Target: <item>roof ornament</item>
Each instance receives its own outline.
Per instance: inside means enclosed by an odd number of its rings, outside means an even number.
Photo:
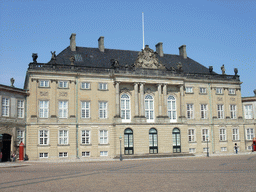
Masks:
[[[75,57],[73,56],[72,55],[69,59],[71,63],[71,65],[74,65]]]
[[[222,75],[225,75],[225,70],[224,63],[221,67]]]
[[[52,52],[51,50],[52,58],[51,56],[51,60],[56,60],[56,53],[55,55],[56,51]]]
[[[235,77],[238,73],[238,70],[239,69],[235,68],[234,69]]]
[[[209,66],[209,73],[212,73],[213,71],[213,66]]]
[[[111,59],[110,62],[111,62],[111,66],[114,68],[119,68],[119,61],[116,59]]]
[[[180,62],[178,62],[177,65],[178,72],[183,72],[182,63]]]
[[[15,79],[13,78],[10,79],[11,85],[11,87],[15,87],[14,86]]]
[[[256,97],[256,89],[253,90],[255,91],[253,91]]]
[[[32,53],[33,63],[37,63],[37,59],[38,57],[37,53]]]

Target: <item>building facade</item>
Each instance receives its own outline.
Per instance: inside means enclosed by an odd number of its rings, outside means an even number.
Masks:
[[[23,89],[16,88],[12,85],[13,86],[8,86],[0,84],[0,101],[1,99],[0,108],[0,152],[2,152],[2,162],[9,161],[12,153],[19,154],[18,148],[21,141],[24,143],[25,141],[25,135],[26,105],[26,98],[28,95],[27,91]],[[14,79],[11,80],[14,82]]]
[[[161,154],[184,153],[204,153],[208,151],[212,153],[226,153],[234,151],[234,144],[237,143],[240,151],[247,151],[241,97],[241,84],[235,68],[235,75],[226,75],[224,66],[222,66],[222,74],[215,73],[212,67],[207,68],[187,56],[185,44],[179,48],[179,55],[163,54],[163,43],[157,43],[155,52],[147,46],[139,52],[123,50],[105,49],[103,36],[98,39],[98,48],[76,47],[76,35],[72,34],[70,38],[70,46],[57,55],[53,51],[51,60],[47,63],[37,63],[37,55],[33,53],[33,62],[29,64],[24,88],[29,90],[30,95],[27,100],[28,111],[27,116],[26,143],[27,153],[30,159],[85,158],[112,158],[120,155],[120,140],[121,142],[121,152],[125,155]]]

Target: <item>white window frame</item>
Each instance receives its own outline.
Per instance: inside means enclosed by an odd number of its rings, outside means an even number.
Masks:
[[[233,128],[232,131],[232,140],[234,141],[238,141],[239,139],[239,129],[237,128]]]
[[[99,101],[99,118],[102,119],[107,119],[108,115],[108,102],[106,101]]]
[[[17,117],[20,118],[24,118],[24,100],[17,100]]]
[[[68,145],[69,143],[69,131],[65,129],[62,129],[58,131],[58,144],[61,145]]]
[[[206,94],[207,92],[206,88],[204,87],[200,87],[200,93],[202,94]]]
[[[221,152],[223,152],[227,151],[227,147],[221,147]]]
[[[58,115],[59,113],[59,118],[68,118],[68,101],[64,100],[60,100],[59,103],[59,110]]]
[[[130,122],[131,120],[131,100],[129,95],[125,93],[121,95],[120,100],[121,116],[122,122]]]
[[[223,94],[223,88],[216,88],[216,94]]]
[[[100,151],[100,156],[108,156],[108,151]]]
[[[202,129],[202,140],[203,142],[207,142],[207,135],[208,137],[208,142],[209,140],[209,129]]]
[[[84,144],[90,144],[91,142],[91,131],[89,130],[81,130],[81,143]]]
[[[195,142],[196,140],[196,138],[195,129],[188,129],[188,141],[191,142]]]
[[[90,118],[90,101],[81,101],[81,118]]]
[[[49,80],[39,80],[39,87],[49,87]]]
[[[254,136],[254,129],[252,128],[247,128],[246,131],[246,140],[253,140]]]
[[[68,152],[59,152],[59,158],[67,158],[68,156]]]
[[[90,89],[90,83],[88,82],[81,82],[81,89]]]
[[[217,115],[218,119],[224,119],[224,104],[218,104],[217,107]]]
[[[41,145],[49,145],[49,130],[39,130],[38,135],[39,133],[39,138],[38,136],[39,140],[39,142],[38,140],[40,146]],[[41,136],[41,131],[42,133],[42,137]],[[41,139],[42,139],[42,143],[41,144]],[[46,143],[45,141],[46,138]]]
[[[90,157],[91,154],[90,151],[83,151],[82,153],[82,157]]]
[[[167,115],[169,116],[170,122],[176,122],[177,120],[177,116],[176,103],[176,99],[173,95],[169,95],[171,96],[168,96],[167,101]]]
[[[232,104],[231,106],[230,104],[230,118],[233,119],[237,119],[237,106]]]
[[[40,100],[39,103],[39,118],[48,118],[49,108],[49,101],[47,100]]]
[[[48,152],[46,153],[39,153],[39,158],[48,158],[49,156]],[[41,155],[42,155],[42,156],[41,157]]]
[[[10,99],[8,98],[3,97],[2,100],[2,116],[5,117],[9,117],[10,113]]]
[[[247,150],[253,151],[252,150],[252,146],[250,144],[248,147],[247,145]]]
[[[99,86],[99,90],[108,90],[108,84],[106,83],[99,83],[98,86]]]
[[[22,142],[24,145],[24,137],[25,131],[23,130],[18,129],[17,132],[17,141],[19,138],[19,141],[18,145]]]
[[[232,88],[229,88],[229,94],[231,95],[235,95],[236,93],[236,89]]]
[[[145,116],[147,120],[147,122],[154,122],[154,97],[152,95],[148,94],[146,95],[145,96],[144,100]]]
[[[226,133],[226,129],[224,128],[220,128],[219,131],[219,140],[222,141],[226,141],[227,137]]]
[[[204,147],[203,150],[204,153],[207,153],[207,147]],[[208,152],[210,152],[210,148],[208,146]]]
[[[185,92],[188,93],[193,93],[193,87],[185,87]]]
[[[58,87],[61,88],[68,88],[68,81],[58,81]]]
[[[99,143],[102,144],[108,144],[108,130],[99,130]]]
[[[201,114],[200,112],[201,118],[202,119],[207,119],[208,117],[208,105],[206,104],[201,104],[200,106]]]
[[[196,153],[196,148],[189,148],[189,153]]]
[[[253,119],[253,111],[252,104],[246,104],[248,105],[244,105],[244,113],[245,119]]]
[[[187,119],[194,119],[194,104],[187,104]]]

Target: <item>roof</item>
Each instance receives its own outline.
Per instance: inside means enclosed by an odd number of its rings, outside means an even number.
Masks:
[[[4,91],[11,92],[23,95],[29,95],[29,94],[26,89],[17,88],[13,86],[9,86],[1,84],[0,85],[0,91]]]
[[[124,66],[128,65],[129,66],[133,65],[136,60],[138,56],[139,51],[122,50],[112,49],[104,49],[104,52],[100,52],[99,48],[76,47],[76,51],[71,51],[69,46],[56,56],[56,63],[60,64],[69,65],[71,64],[70,59],[71,55],[75,57],[74,66],[81,66],[101,68],[111,68],[112,63],[111,60],[114,59],[118,61],[120,66]],[[183,72],[186,73],[198,73],[209,74],[209,69],[199,63],[188,57],[185,59],[179,55],[165,54],[161,58],[157,53],[157,57],[160,63],[164,65],[168,69],[173,67],[176,69],[179,62],[182,64]],[[212,72],[215,74],[217,73]]]

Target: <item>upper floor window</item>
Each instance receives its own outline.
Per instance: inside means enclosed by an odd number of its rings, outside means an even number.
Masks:
[[[108,144],[108,131],[106,130],[100,130],[100,144]]]
[[[209,142],[209,130],[207,129],[202,129],[202,141],[207,141],[208,140]]]
[[[2,98],[2,116],[9,117],[9,112],[10,102],[9,98]]]
[[[90,118],[90,102],[88,101],[82,101],[81,104],[81,117],[84,118]]]
[[[226,141],[226,129],[222,128],[221,130],[220,128],[220,141]]]
[[[99,102],[99,118],[102,119],[106,119],[107,117],[107,102],[101,101],[103,102]]]
[[[233,128],[232,137],[233,142],[234,141],[239,140],[239,129],[237,128]]]
[[[170,121],[175,121],[177,120],[176,109],[176,100],[174,96],[169,96],[167,100],[167,109],[168,115],[170,119]]]
[[[201,104],[201,119],[207,119],[208,115],[208,108],[207,104]]]
[[[244,114],[245,112],[244,116],[245,114],[245,119],[252,119],[253,117],[252,109],[252,105],[244,105]]]
[[[150,95],[149,94],[145,96],[145,115],[148,122],[151,121],[151,122],[154,121],[154,98]]]
[[[99,83],[99,90],[107,90],[107,83]]]
[[[90,89],[90,83],[88,82],[82,82],[81,85],[81,89]]]
[[[39,101],[39,117],[42,118],[48,118],[49,105],[49,101]]]
[[[195,129],[188,129],[188,138],[189,142],[194,142],[195,140]]]
[[[121,119],[125,121],[126,120],[128,120],[128,122],[131,118],[130,101],[130,98],[128,94],[122,94],[121,97]]]
[[[20,144],[22,142],[24,145],[24,131],[22,130],[17,130],[17,136],[18,144]]]
[[[202,94],[206,94],[207,92],[206,93],[206,88],[200,87],[200,93]]]
[[[236,105],[230,105],[230,115],[231,119],[236,119]]]
[[[224,119],[224,105],[223,104],[219,104],[217,105],[218,119]]]
[[[39,133],[39,144],[42,145],[48,145],[49,143],[49,131],[47,130],[40,130]]]
[[[59,130],[59,143],[60,145],[64,145],[68,144],[68,130]]]
[[[40,80],[39,83],[39,87],[49,87],[49,80]]]
[[[81,134],[82,144],[90,144],[90,131],[88,130],[82,130],[82,136]]]
[[[223,88],[216,88],[216,94],[223,94]]]
[[[253,140],[254,136],[254,129],[253,128],[250,128],[246,129],[246,139],[249,140]]]
[[[230,88],[229,90],[229,94],[233,94],[232,95],[236,94],[236,90],[234,88]]]
[[[59,101],[59,118],[67,118],[68,116],[68,101]]]
[[[194,105],[192,104],[187,104],[187,118],[189,119],[193,119],[194,117]]]
[[[20,118],[24,118],[24,100],[18,100],[17,103],[17,117]]]
[[[59,84],[59,88],[68,88],[68,81],[59,81],[58,84]]]
[[[193,93],[193,87],[185,87],[185,92],[188,93]]]

